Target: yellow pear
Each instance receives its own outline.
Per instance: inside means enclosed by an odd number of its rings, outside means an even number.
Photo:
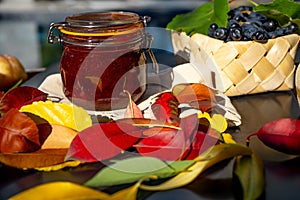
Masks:
[[[0,91],[8,90],[10,88],[15,85],[18,81],[22,80],[22,81],[26,80],[28,76],[27,75],[23,66],[17,58],[13,56],[7,55],[0,55]]]

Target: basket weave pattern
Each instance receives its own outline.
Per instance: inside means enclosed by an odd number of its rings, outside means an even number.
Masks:
[[[202,48],[192,49],[190,51],[195,51],[203,49],[206,53],[212,57],[218,69],[219,74],[221,78],[224,89],[224,93],[228,96],[235,96],[249,94],[260,93],[270,91],[282,91],[292,89],[294,84],[294,75],[296,68],[294,63],[294,59],[299,42],[299,35],[295,34],[284,36],[273,39],[269,39],[267,43],[262,43],[251,41],[224,42],[201,34],[194,34],[190,39]]]

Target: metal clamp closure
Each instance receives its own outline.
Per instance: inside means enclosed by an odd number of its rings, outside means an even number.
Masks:
[[[59,22],[61,23],[51,23],[49,28],[47,40],[48,40],[48,43],[53,44],[55,42],[61,42],[62,40],[61,36],[59,35],[55,35],[54,31],[59,29],[57,28],[63,26],[64,26],[67,24],[63,22]]]

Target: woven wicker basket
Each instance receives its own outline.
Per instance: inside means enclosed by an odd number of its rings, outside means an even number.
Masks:
[[[185,33],[172,32],[172,39],[175,52],[180,53],[184,52],[189,54],[190,62],[195,65],[207,80],[210,85],[223,92],[228,96],[235,96],[259,93],[270,91],[281,91],[293,89],[294,84],[294,75],[296,68],[294,61],[295,56],[300,37],[296,34],[284,36],[273,39],[269,39],[267,43],[262,43],[251,41],[236,41],[224,42],[202,34],[195,34],[191,37],[187,37]],[[213,61],[208,66],[207,62],[211,59]]]

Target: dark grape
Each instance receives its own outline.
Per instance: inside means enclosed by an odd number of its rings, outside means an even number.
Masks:
[[[267,19],[262,25],[265,30],[269,32],[272,31],[274,31],[279,25],[277,21],[278,20],[272,19]]]
[[[283,28],[277,27],[274,31],[275,37],[285,36],[283,35],[285,35],[284,30]]]
[[[276,38],[276,36],[275,31],[271,31],[273,32],[268,32],[268,38],[272,39]]]
[[[222,28],[217,28],[214,33],[214,37],[221,40],[225,40],[227,37],[227,30],[228,29],[224,28],[220,27]]]
[[[229,36],[231,40],[236,41],[241,40],[242,38],[242,32],[241,28],[238,28],[234,27],[236,28],[231,28],[229,32]]]
[[[233,20],[229,20],[227,27],[230,29],[231,28],[240,28],[239,22],[235,20],[231,19]]]
[[[293,23],[291,24],[286,27],[285,26],[286,32],[285,33],[287,34],[291,34],[296,32],[298,30],[298,26],[295,24]]]
[[[246,22],[247,20],[247,18],[241,13],[237,13],[232,19],[237,21],[240,22]]]
[[[285,35],[294,33],[298,30],[298,26],[293,23],[285,27],[281,27],[276,19],[268,18],[264,15],[260,13],[253,11],[253,7],[249,6],[240,6],[230,10],[227,14],[228,18],[228,22],[227,27],[219,27],[215,24],[211,24],[208,30],[208,35],[215,38],[225,41],[225,42],[230,41],[237,41],[241,40],[244,41],[248,41],[253,40],[259,42],[265,42],[269,39],[279,37]]]
[[[215,31],[218,27],[218,25],[214,23],[210,25],[208,31],[208,35],[212,37],[213,37]]]
[[[262,22],[252,19],[248,19],[247,23],[251,24],[258,27],[262,27]]]
[[[236,10],[231,10],[227,13],[228,19],[228,21],[232,19],[233,19],[234,16],[238,13],[240,12]]]
[[[244,34],[245,38],[249,38],[251,41],[253,38],[254,32],[255,34],[258,30],[258,28],[252,24],[243,24],[242,26],[243,36]]]
[[[254,41],[262,42],[266,42],[267,41],[267,37],[265,33],[262,31],[258,30],[258,31],[254,33],[253,38]]]

